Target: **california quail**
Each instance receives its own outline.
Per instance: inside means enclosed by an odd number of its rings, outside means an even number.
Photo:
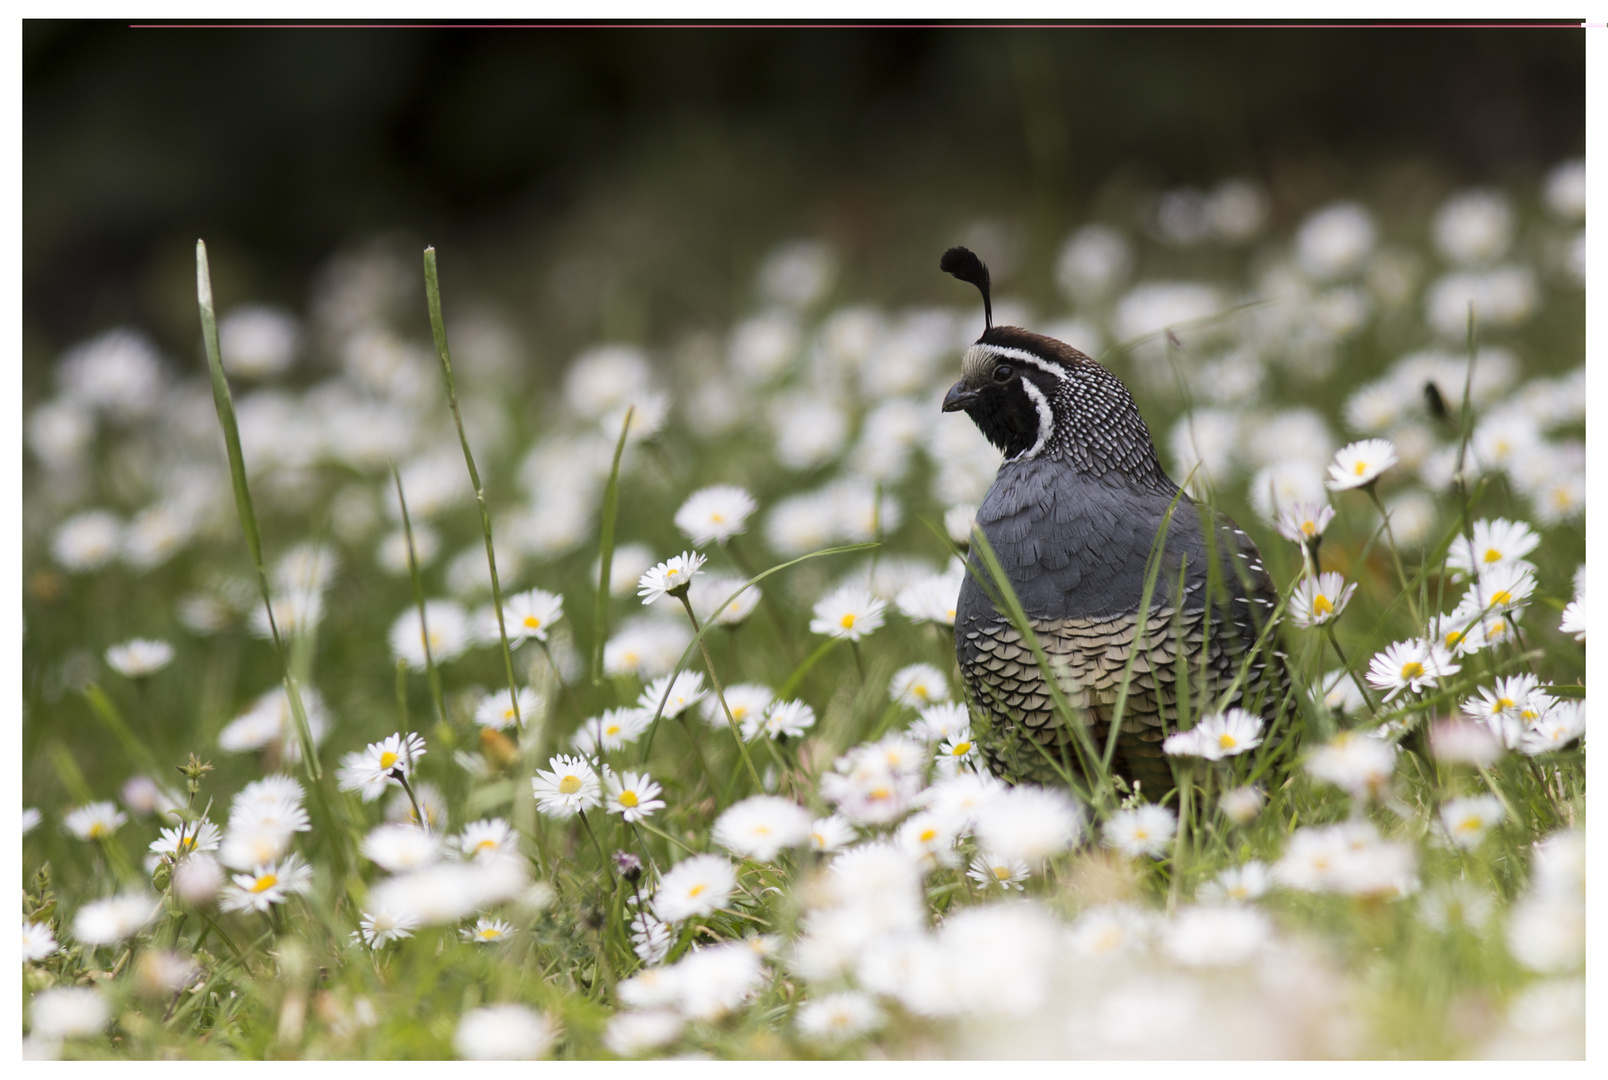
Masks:
[[[1165,473],[1129,390],[1107,368],[1065,343],[1016,327],[992,325],[987,269],[972,251],[953,247],[941,258],[941,269],[978,286],[985,302],[985,333],[963,354],[961,379],[948,390],[942,411],[964,411],[1006,457],[977,514],[977,525],[1001,565],[1075,712],[1085,718],[1095,746],[1103,750],[1134,638],[1149,559],[1169,508],[1174,506],[1141,647],[1135,657],[1113,764],[1149,798],[1161,798],[1174,784],[1161,740],[1177,727],[1179,654],[1189,667],[1184,688],[1190,716],[1238,705],[1273,719],[1288,697],[1289,677],[1282,657],[1264,642],[1238,686],[1231,686],[1276,606],[1277,593],[1253,542],[1226,517],[1214,514],[1214,539],[1203,532],[1197,507]],[[1032,651],[993,599],[990,572],[975,543],[956,607],[956,653],[971,705],[975,739],[991,771],[1006,781],[1054,782],[1062,770],[1080,774],[1072,729],[1060,719]]]

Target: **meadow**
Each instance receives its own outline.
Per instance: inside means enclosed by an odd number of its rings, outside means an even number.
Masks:
[[[1532,184],[1452,191],[1424,218],[1358,196],[1274,218],[1266,192],[1243,180],[1167,192],[1143,223],[1081,222],[1049,260],[1000,274],[994,319],[1058,337],[1107,363],[1133,390],[1172,478],[1237,520],[1258,544],[1282,596],[1278,638],[1300,692],[1273,728],[1200,699],[1169,743],[1175,789],[1135,793],[1098,768],[1046,788],[1001,785],[980,766],[955,662],[953,613],[974,513],[1001,459],[965,417],[938,408],[983,320],[975,292],[939,273],[936,236],[920,307],[866,303],[830,245],[807,238],[781,245],[754,268],[736,325],[665,341],[598,341],[543,381],[522,370],[519,334],[454,292],[453,253],[354,246],[331,259],[305,312],[241,301],[216,311],[205,246],[197,246],[198,338],[189,354],[166,354],[140,326],[117,327],[72,346],[26,391],[22,662],[24,1055],[39,1058],[1577,1058],[1585,1055],[1584,163],[1566,160]],[[1189,275],[1148,271],[1166,251],[1200,255]]]

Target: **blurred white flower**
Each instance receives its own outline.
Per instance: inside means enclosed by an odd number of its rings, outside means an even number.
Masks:
[[[426,671],[427,661],[438,665],[457,658],[469,647],[475,636],[467,611],[456,601],[445,599],[425,601],[422,624],[419,608],[411,606],[400,614],[392,624],[388,637],[391,655],[416,671]]]
[[[532,589],[504,598],[504,628],[511,648],[529,639],[545,642],[553,625],[562,618],[563,597],[538,588]],[[498,636],[494,616],[488,638],[495,640]]]
[[[1253,859],[1238,866],[1226,869],[1201,886],[1196,896],[1201,902],[1222,903],[1255,899],[1264,895],[1272,883],[1269,867],[1264,863]]]
[[[1513,215],[1506,199],[1495,191],[1467,191],[1452,196],[1437,210],[1432,226],[1436,246],[1444,257],[1458,265],[1481,265],[1493,262],[1505,255],[1511,243],[1513,231]]]
[[[985,851],[978,854],[972,861],[967,871],[967,877],[975,881],[980,889],[987,890],[993,889],[1023,891],[1023,882],[1032,875],[1030,868],[1024,860],[1009,858]]]
[[[715,841],[733,852],[764,862],[772,861],[782,849],[803,844],[808,840],[812,824],[809,814],[790,800],[768,795],[755,795],[741,801],[724,811],[716,822],[711,835]]]
[[[35,1038],[56,1039],[97,1034],[107,1026],[113,1016],[111,1004],[100,989],[92,987],[63,986],[38,992],[31,997],[29,1012],[31,1032]]]
[[[361,854],[388,872],[397,873],[415,870],[433,863],[442,856],[441,843],[438,837],[415,826],[405,825],[382,825],[373,830],[364,838],[359,848]]]
[[[1232,708],[1226,711],[1207,714],[1190,730],[1169,734],[1163,742],[1163,751],[1169,755],[1198,756],[1210,761],[1248,752],[1261,744],[1264,718],[1241,708]]]
[[[665,873],[654,893],[652,904],[654,912],[667,922],[679,922],[695,916],[711,914],[725,904],[736,887],[735,866],[722,855],[703,854],[690,856],[678,863]]]
[[[645,354],[637,347],[626,345],[599,345],[582,352],[572,362],[565,379],[564,391],[566,404],[584,420],[597,420],[612,410],[628,404],[634,395],[650,383],[651,371]]]
[[[1224,792],[1219,799],[1219,806],[1227,818],[1236,825],[1244,825],[1259,815],[1266,801],[1266,796],[1259,788],[1252,786],[1241,786]]]
[[[81,840],[100,840],[112,836],[128,819],[111,801],[99,801],[74,809],[65,815],[63,822],[68,831]]]
[[[805,1002],[798,1007],[795,1023],[801,1037],[814,1044],[832,1047],[879,1029],[886,1019],[872,996],[860,991],[849,990],[829,993]]]
[[[697,545],[705,545],[712,541],[724,544],[730,537],[744,532],[748,517],[755,511],[757,505],[751,495],[743,488],[731,485],[718,485],[700,489],[689,496],[675,515],[675,525]]]
[[[1489,829],[1503,820],[1505,814],[1499,801],[1492,794],[1449,800],[1441,806],[1440,818],[1447,836],[1454,845],[1467,849],[1476,847],[1484,838]]]
[[[1327,743],[1314,750],[1308,758],[1306,768],[1316,779],[1339,786],[1361,800],[1379,797],[1394,778],[1397,749],[1395,745],[1357,730],[1348,730],[1341,732]]]
[[[225,911],[247,911],[266,912],[272,904],[284,903],[292,894],[302,894],[311,891],[312,868],[297,854],[291,854],[282,861],[256,867],[250,872],[233,875],[231,883],[219,896],[219,907]]]
[[[694,582],[688,597],[701,624],[713,621],[716,625],[737,626],[744,622],[755,609],[763,596],[763,590],[757,585],[748,585],[745,577],[737,575],[712,573],[703,575]],[[735,599],[727,600],[737,593]]]
[[[1550,211],[1565,221],[1581,221],[1585,218],[1587,185],[1584,160],[1570,159],[1560,163],[1549,172],[1544,183],[1544,198]]]
[[[521,1004],[507,1003],[479,1007],[466,1012],[459,1021],[454,1034],[454,1049],[459,1057],[466,1060],[533,1060],[543,1057],[557,1036],[557,1026],[549,1017]]]
[[[1124,236],[1114,228],[1100,223],[1083,226],[1069,238],[1060,251],[1056,267],[1056,282],[1068,298],[1080,303],[1092,303],[1109,294],[1126,279],[1133,261],[1131,246]]]
[[[1245,963],[1259,953],[1273,938],[1272,921],[1261,911],[1242,905],[1201,905],[1187,908],[1180,912],[1164,933],[1164,948],[1175,961],[1190,967],[1218,967]]]
[[[126,677],[133,679],[143,678],[163,669],[173,660],[174,650],[171,644],[165,641],[148,639],[134,639],[106,649],[107,664]]]
[[[759,270],[759,281],[762,293],[771,300],[795,308],[807,308],[820,300],[832,285],[836,270],[836,261],[829,246],[819,241],[799,240],[784,244],[768,255]]]
[[[1350,275],[1361,270],[1376,241],[1376,231],[1372,215],[1357,203],[1342,202],[1330,205],[1309,215],[1298,230],[1295,241],[1295,257],[1302,270],[1315,280],[1326,281]]]
[[[55,531],[51,545],[52,556],[59,565],[70,572],[84,572],[97,569],[105,565],[118,555],[122,548],[124,528],[119,518],[107,511],[91,510],[78,513],[64,521]]]
[[[1165,855],[1176,832],[1178,822],[1172,809],[1156,804],[1144,804],[1134,808],[1115,812],[1102,827],[1102,838],[1105,845],[1131,857],[1144,857],[1159,858]]]
[[[545,707],[545,701],[530,687],[517,688],[514,702],[510,701],[506,689],[487,692],[481,699],[474,712],[474,722],[483,727],[498,730],[504,730],[512,726],[521,727],[540,716]]]
[[[266,305],[249,305],[232,310],[217,324],[222,365],[231,376],[246,378],[269,378],[283,373],[289,369],[301,347],[301,332],[298,320],[286,310]]]
[[[44,959],[58,950],[59,946],[48,923],[35,923],[24,920],[22,924],[21,941],[21,951],[24,962],[34,962]]]
[[[55,365],[55,377],[59,389],[68,398],[122,420],[138,420],[152,415],[160,407],[167,383],[166,367],[150,340],[139,330],[117,328],[75,346],[62,355]]]

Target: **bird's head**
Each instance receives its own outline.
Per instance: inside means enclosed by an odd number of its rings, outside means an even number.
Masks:
[[[992,325],[989,271],[975,254],[962,246],[944,252],[940,269],[979,288],[985,304],[985,331],[963,354],[960,379],[949,389],[942,406],[944,412],[964,411],[1009,461],[1062,457],[1073,466],[1098,473],[1114,470],[1144,481],[1162,473],[1148,432],[1126,387],[1104,366],[1067,343],[1017,327]]]

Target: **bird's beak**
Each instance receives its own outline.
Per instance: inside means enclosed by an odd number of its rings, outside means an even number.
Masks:
[[[954,384],[949,390],[943,402],[941,411],[948,412],[965,410],[978,399],[978,394],[966,386],[964,379]]]

